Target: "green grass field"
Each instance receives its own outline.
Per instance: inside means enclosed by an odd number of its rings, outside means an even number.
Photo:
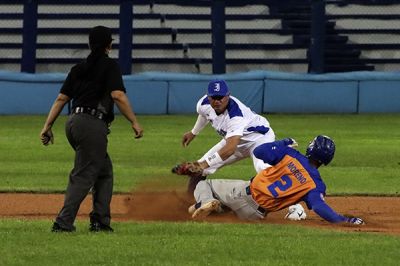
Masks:
[[[121,222],[112,224],[117,231],[113,234],[89,234],[86,221],[77,221],[78,231],[73,234],[53,234],[49,232],[51,220],[32,220],[2,219],[0,223],[0,265],[79,265],[245,265],[397,265],[400,258],[400,237],[379,235],[371,233],[354,233],[267,224],[221,224],[192,222],[180,223],[161,223]],[[336,142],[338,152],[330,166],[321,168],[321,174],[327,186],[327,195],[400,195],[400,115],[267,115],[278,138],[294,137],[300,145],[299,150],[304,151],[309,141],[318,134],[330,135]],[[145,131],[142,139],[135,141],[128,123],[120,116],[114,121],[109,139],[109,150],[114,166],[116,193],[127,193],[140,184],[153,181],[162,185],[161,190],[167,187],[184,187],[186,181],[170,173],[170,168],[178,162],[197,159],[220,139],[209,127],[198,136],[188,148],[182,148],[180,144],[182,134],[191,128],[197,117],[189,116],[138,116]],[[44,121],[45,116],[0,116],[0,192],[64,192],[73,161],[73,151],[69,146],[64,134],[65,117],[60,117],[54,126],[55,144],[47,147],[41,145],[38,136]],[[247,179],[255,173],[249,159],[219,170],[212,178],[228,178]]]
[[[222,224],[200,223],[117,223],[114,227],[117,231],[111,234],[105,233],[94,234],[80,228],[87,224],[78,223],[78,232],[73,234],[53,234],[48,232],[48,222],[34,221],[0,220],[0,239],[3,244],[0,250],[1,265],[398,265],[399,257],[398,249],[400,242],[399,238],[369,234],[335,232],[292,226],[285,226],[261,224]]]

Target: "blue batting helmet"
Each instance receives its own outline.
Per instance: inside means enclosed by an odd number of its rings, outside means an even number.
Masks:
[[[314,160],[321,163],[321,164],[328,165],[332,160],[334,156],[335,150],[335,144],[333,140],[327,136],[322,135],[316,136],[313,141],[312,141],[307,148],[306,153],[306,157]]]

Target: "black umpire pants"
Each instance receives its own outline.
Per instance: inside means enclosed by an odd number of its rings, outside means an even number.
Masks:
[[[71,172],[69,177],[69,181],[65,196],[64,205],[57,217],[56,221],[62,228],[73,229],[76,216],[79,209],[80,205],[92,188],[93,205],[93,209],[90,215],[91,222],[99,222],[106,225],[110,225],[111,216],[110,215],[110,206],[113,189],[113,174],[112,163],[107,152],[107,134],[108,128],[105,122],[96,117],[83,113],[81,114],[72,114],[67,121],[65,127],[67,139],[75,151],[75,158],[74,167]]]

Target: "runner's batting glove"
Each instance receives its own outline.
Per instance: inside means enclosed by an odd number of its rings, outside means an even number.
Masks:
[[[364,225],[365,223],[361,218],[353,217],[349,218],[348,218],[347,222],[354,225]]]
[[[291,147],[289,148],[294,148],[298,147],[298,143],[292,138],[287,138],[283,139],[283,140],[286,146]]]
[[[186,175],[194,177],[201,177],[203,172],[203,170],[199,163],[197,162],[184,162],[173,167],[171,171],[176,174],[179,175]]]

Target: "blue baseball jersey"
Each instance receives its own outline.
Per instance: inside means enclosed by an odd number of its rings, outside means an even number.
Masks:
[[[255,176],[251,184],[252,197],[262,206],[270,211],[276,211],[303,200],[309,209],[311,209],[324,219],[330,222],[342,222],[347,220],[347,218],[338,214],[323,200],[326,193],[326,187],[317,169],[309,163],[309,159],[296,150],[287,146],[292,143],[288,138],[270,143],[266,143],[259,146],[254,150],[254,155],[258,158],[271,165],[271,167],[266,169]]]
[[[257,132],[265,135],[270,130],[270,124],[266,118],[257,114],[235,97],[230,96],[226,110],[218,116],[215,111],[211,106],[206,94],[197,102],[196,108],[199,115],[206,119],[220,136],[226,139],[233,136],[241,136],[241,139],[245,141],[253,141],[261,136],[252,133]]]

